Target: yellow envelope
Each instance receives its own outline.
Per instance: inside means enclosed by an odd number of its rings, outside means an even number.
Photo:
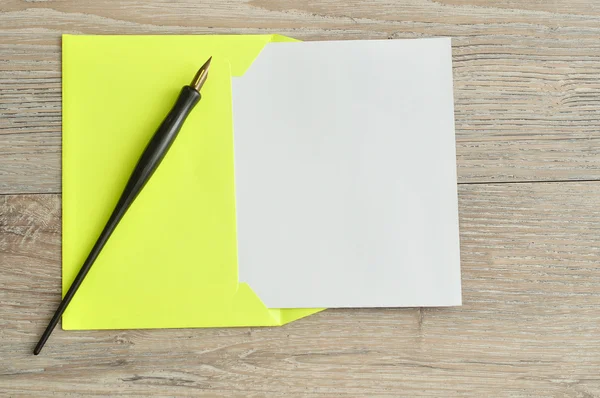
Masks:
[[[241,76],[268,42],[294,40],[276,35],[241,36],[82,36],[64,35],[63,40],[63,295],[67,291],[111,213],[144,147],[174,102],[182,86],[188,84],[199,67],[209,56],[213,56],[208,80],[202,90],[202,99],[191,114],[159,168],[124,217],[93,266],[63,317],[63,329],[99,329],[269,326],[281,325],[314,313],[320,309],[267,309],[248,284],[238,283],[231,85],[231,76]]]

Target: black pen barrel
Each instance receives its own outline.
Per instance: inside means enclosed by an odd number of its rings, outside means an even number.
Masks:
[[[34,354],[38,355],[89,271],[91,267],[125,213],[158,167],[175,139],[188,115],[201,98],[200,93],[194,88],[190,86],[183,86],[179,96],[173,107],[150,140],[138,161],[114,210],[76,277],[62,300],[34,350]]]

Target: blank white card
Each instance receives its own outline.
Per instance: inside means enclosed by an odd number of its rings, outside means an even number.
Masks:
[[[233,79],[233,92],[239,280],[248,283],[269,308],[440,306],[461,305],[460,261],[451,53],[450,39],[268,43],[243,77]]]

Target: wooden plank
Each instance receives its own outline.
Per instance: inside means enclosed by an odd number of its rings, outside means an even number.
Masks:
[[[600,396],[600,268],[598,264],[600,253],[600,182],[467,185],[459,186],[464,305],[458,308],[329,310],[279,328],[190,329],[186,330],[56,331],[40,357],[31,356],[32,348],[58,302],[60,286],[60,195],[0,196],[0,395],[15,396],[79,395],[170,396],[192,395],[225,396],[438,396],[587,397]]]
[[[416,0],[360,2],[275,0],[234,1],[204,1],[186,0],[175,2],[157,0],[120,4],[89,0],[64,0],[59,2],[6,0],[0,6],[0,181],[0,193],[60,192],[60,33],[112,34],[179,34],[280,33],[306,40],[406,38],[441,36],[453,36],[458,168],[460,183],[553,180],[595,180],[600,178],[600,10],[592,0],[561,2],[516,2],[505,0],[446,0],[440,1]]]

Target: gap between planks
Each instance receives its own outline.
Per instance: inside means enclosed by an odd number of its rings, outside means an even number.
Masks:
[[[469,182],[457,182],[457,185],[461,186],[466,185],[494,185],[517,184],[542,184],[565,183],[587,183],[600,182],[600,179],[575,179],[571,180],[534,180],[512,181],[491,181]],[[63,192],[18,192],[16,193],[0,193],[0,196],[13,196],[26,195],[30,196],[35,195],[61,195]]]

